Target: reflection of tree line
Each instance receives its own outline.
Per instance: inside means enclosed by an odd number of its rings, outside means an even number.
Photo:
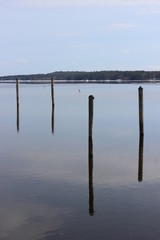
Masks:
[[[93,102],[94,98],[91,94],[89,97],[89,122],[88,151],[88,163],[89,183],[89,213],[92,217],[94,214],[94,196],[93,177]],[[143,113],[143,89],[141,86],[138,90],[139,94],[139,155],[138,174],[138,180],[140,183],[143,179],[143,154],[144,136],[144,132]],[[54,81],[52,77],[51,82],[51,88],[52,108],[52,133],[54,133],[54,105],[55,107],[54,98]],[[17,79],[16,81],[16,85],[17,105],[17,132],[19,132],[19,83]]]

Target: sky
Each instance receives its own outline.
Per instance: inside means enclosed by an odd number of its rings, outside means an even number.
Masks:
[[[90,71],[113,70],[160,70],[160,0],[0,0],[0,76],[8,75],[46,73],[57,71]]]

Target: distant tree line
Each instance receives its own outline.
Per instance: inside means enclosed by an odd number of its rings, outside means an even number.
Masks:
[[[50,80],[52,76],[55,80],[72,80],[70,81],[79,80],[119,80],[117,79],[126,80],[133,80],[131,81],[138,80],[152,80],[150,79],[160,80],[160,71],[96,71],[92,72],[76,71],[58,71],[60,72],[56,72],[45,74],[40,74],[22,75],[18,75],[4,76],[0,77],[0,80],[16,80],[17,78],[21,80]]]

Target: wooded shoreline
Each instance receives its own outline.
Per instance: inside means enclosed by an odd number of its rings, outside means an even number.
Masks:
[[[160,71],[96,71],[92,72],[76,71],[58,71],[60,72],[55,72],[44,74],[19,75],[1,76],[0,78],[0,82],[4,83],[8,81],[13,82],[17,79],[24,83],[45,83],[50,82],[51,78],[54,78],[56,84],[57,83],[144,83],[150,83],[150,82],[154,83],[160,82]]]

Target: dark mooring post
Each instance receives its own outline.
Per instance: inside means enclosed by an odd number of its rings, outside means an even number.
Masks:
[[[16,91],[17,105],[17,132],[19,132],[19,81],[20,80],[16,79]]]
[[[54,134],[54,80],[55,79],[51,78],[51,91],[52,105],[52,134]]]
[[[54,105],[54,80],[55,79],[51,78],[51,92],[52,102],[53,107]]]
[[[94,196],[93,179],[93,102],[94,98],[91,94],[91,96],[89,96],[89,133],[88,144],[89,152],[88,157],[89,157],[88,161],[89,171],[89,212],[90,216],[93,216],[94,214]]]
[[[139,94],[139,157],[138,174],[138,181],[141,182],[143,181],[143,154],[144,138],[144,130],[143,113],[143,88],[141,87],[140,86],[138,90]]]
[[[139,125],[140,135],[144,135],[144,131],[143,116],[143,88],[141,87],[140,86],[138,90],[139,92]]]

